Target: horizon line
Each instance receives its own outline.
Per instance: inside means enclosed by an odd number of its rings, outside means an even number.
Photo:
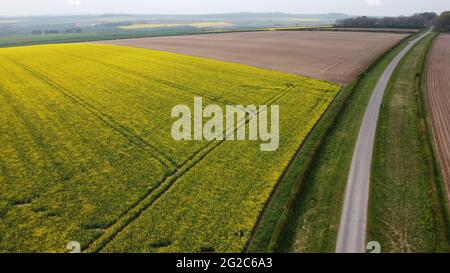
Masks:
[[[308,12],[302,13],[293,13],[281,11],[254,12],[251,11],[241,11],[237,12],[233,12],[201,13],[125,13],[117,12],[109,13],[111,12],[101,13],[59,13],[37,14],[22,14],[6,15],[0,14],[0,17],[46,17],[69,16],[101,16],[106,15],[139,16],[195,16],[214,15],[237,14],[274,14],[278,13],[290,15],[341,15],[356,16],[379,17],[388,17],[411,16],[418,13],[433,12],[439,14],[441,13],[434,11],[418,11],[418,12],[406,15],[405,14],[393,15],[374,15],[352,14],[340,12],[309,13]]]

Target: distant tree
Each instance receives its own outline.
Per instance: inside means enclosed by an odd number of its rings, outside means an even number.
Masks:
[[[70,28],[72,29],[68,29],[63,32],[67,33],[81,33],[82,31],[82,29],[80,28]]]
[[[436,26],[438,30],[442,32],[446,32],[450,31],[450,11],[448,11],[442,13],[437,20],[437,22]]]
[[[429,13],[422,13],[417,15],[420,15],[418,16],[423,18],[425,24],[428,24],[427,27],[433,26],[435,25],[438,18],[438,15],[436,13],[432,12],[427,12]]]
[[[104,23],[100,24],[100,26],[109,27],[114,27],[125,26],[129,26],[135,24],[145,24],[146,22],[147,21],[142,22],[138,22],[134,23],[133,21],[119,21],[121,22],[116,22]]]
[[[58,32],[58,30],[45,30],[44,33],[47,34],[57,34]]]
[[[44,33],[40,30],[33,30],[32,33],[32,35],[40,35]]]

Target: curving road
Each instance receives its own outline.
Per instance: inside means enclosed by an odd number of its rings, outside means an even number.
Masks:
[[[366,245],[366,228],[371,166],[373,148],[380,108],[385,90],[392,75],[396,67],[402,59],[416,43],[432,32],[428,31],[416,39],[410,42],[390,63],[379,80],[371,97],[363,119],[354,152],[348,179],[337,242],[336,253],[365,253]]]

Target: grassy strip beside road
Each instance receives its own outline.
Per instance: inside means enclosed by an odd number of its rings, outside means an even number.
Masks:
[[[384,100],[384,106],[381,110],[373,156],[371,193],[369,207],[368,240],[381,242],[383,252],[438,252],[450,250],[447,213],[446,207],[441,205],[446,200],[441,200],[440,194],[442,182],[436,169],[436,161],[431,147],[422,95],[420,86],[421,82],[420,77],[428,49],[435,35],[431,35],[417,44],[398,66],[388,87]]]
[[[248,248],[249,252],[282,251],[307,252],[334,251],[345,186],[354,146],[362,118],[371,93],[384,69],[412,37],[406,39],[396,47],[388,52],[370,67],[352,84],[343,89],[306,141],[286,172],[263,215]]]

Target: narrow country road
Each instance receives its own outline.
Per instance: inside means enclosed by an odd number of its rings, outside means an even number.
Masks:
[[[402,59],[415,44],[431,32],[428,31],[409,43],[390,63],[379,80],[371,97],[362,122],[353,157],[349,174],[338,236],[336,248],[336,253],[366,253],[366,230],[368,203],[372,155],[379,113],[381,106],[384,93],[390,79],[396,67]]]

